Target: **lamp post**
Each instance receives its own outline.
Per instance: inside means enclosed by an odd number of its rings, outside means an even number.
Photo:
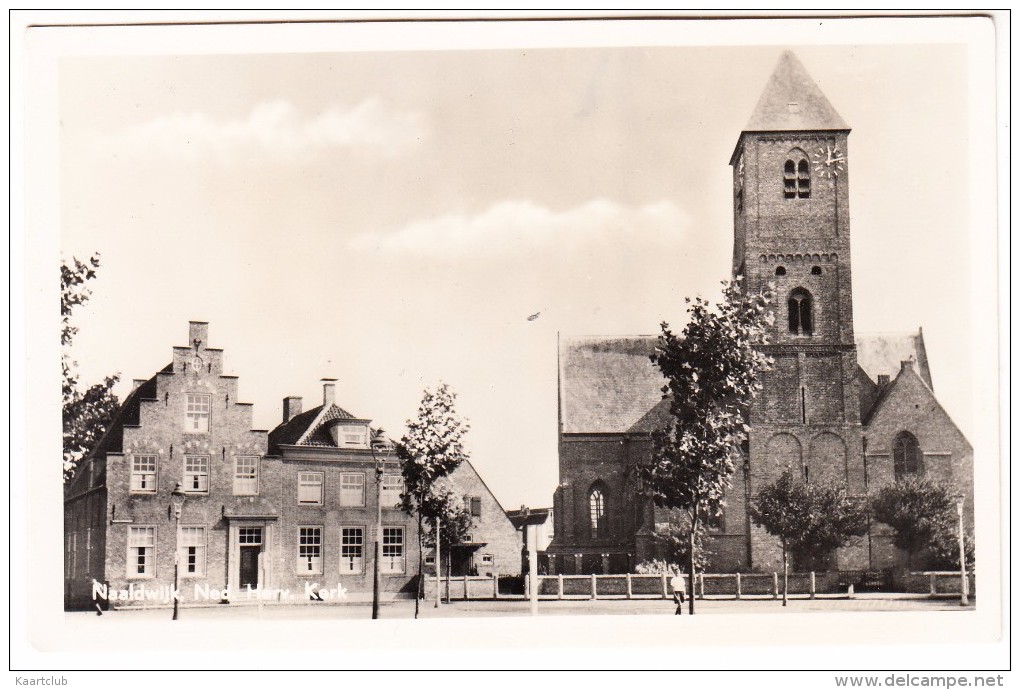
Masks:
[[[179,614],[179,600],[178,593],[180,582],[180,575],[179,571],[180,561],[180,544],[181,540],[180,523],[182,510],[186,496],[181,484],[179,481],[171,494],[171,507],[175,523],[175,544],[173,595],[173,605],[172,620],[178,620]]]
[[[969,606],[968,588],[969,589],[968,583],[965,550],[963,514],[964,512],[964,498],[961,494],[956,497],[956,505],[958,517],[958,535],[959,555],[961,578],[961,587],[960,606]]]
[[[376,484],[376,514],[373,573],[372,619],[379,619],[380,571],[382,552],[382,490],[385,456],[377,454],[377,450],[381,452],[388,448],[384,435],[383,428],[378,428],[373,435],[371,431],[370,448],[375,466]]]

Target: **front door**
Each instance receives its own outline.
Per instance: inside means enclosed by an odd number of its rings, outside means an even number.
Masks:
[[[254,589],[259,585],[259,558],[263,545],[263,527],[240,527],[238,532],[239,552],[239,587],[244,588],[249,585]]]
[[[246,546],[242,545],[240,548],[239,571],[240,588],[244,588],[250,585],[254,590],[258,585],[258,557],[261,550],[261,546]]]

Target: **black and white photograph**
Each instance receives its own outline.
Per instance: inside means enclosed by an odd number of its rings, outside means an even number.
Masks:
[[[22,37],[23,114],[14,121],[12,179],[22,179],[24,204],[12,214],[12,633],[24,669],[513,669],[679,669],[713,671],[931,670],[931,678],[872,674],[878,685],[937,685],[938,669],[1009,668],[995,646],[1008,634],[1008,463],[1000,370],[1008,370],[1001,205],[1003,132],[996,41],[1009,40],[998,16],[768,17],[289,17],[283,22],[192,12],[185,17],[34,14]],[[814,687],[849,684],[836,673],[814,673]],[[796,675],[764,680],[798,688]],[[946,652],[968,643],[974,656]]]

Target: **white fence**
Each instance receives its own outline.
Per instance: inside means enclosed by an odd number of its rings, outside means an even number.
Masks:
[[[627,599],[670,599],[674,595],[670,586],[671,576],[663,574],[628,574],[594,575],[542,575],[537,578],[538,598],[544,600]],[[716,573],[696,574],[693,588],[689,576],[684,575],[686,591],[700,599],[707,596],[740,599],[744,597],[770,597],[776,599],[782,595],[783,578],[778,572],[766,573]],[[512,599],[529,598],[531,585],[529,576],[523,576],[524,592],[518,588],[516,592],[500,591],[500,576],[460,576],[444,577],[437,583],[445,600]],[[933,597],[960,593],[961,577],[959,572],[927,572],[907,573],[898,587],[892,586],[889,591],[927,593]],[[818,594],[846,593],[847,589],[838,572],[797,572],[788,574],[788,594],[814,597]],[[434,596],[437,582],[435,576],[427,578],[427,597]],[[973,573],[969,573],[968,592],[973,593]]]

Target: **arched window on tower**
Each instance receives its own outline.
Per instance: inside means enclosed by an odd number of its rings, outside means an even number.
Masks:
[[[596,485],[591,490],[589,494],[589,505],[590,533],[593,540],[606,536],[606,521],[605,517],[606,501],[604,489],[601,485]]]
[[[792,157],[786,160],[783,170],[784,192],[784,199],[810,198],[811,190],[811,182],[810,165],[805,155],[799,151],[791,152]]]
[[[902,431],[896,437],[893,444],[894,479],[899,480],[909,475],[921,473],[921,452],[917,440],[910,432]]]
[[[813,334],[812,296],[804,288],[796,288],[790,295],[788,299],[788,316],[789,332],[794,335],[804,335],[808,336]]]

